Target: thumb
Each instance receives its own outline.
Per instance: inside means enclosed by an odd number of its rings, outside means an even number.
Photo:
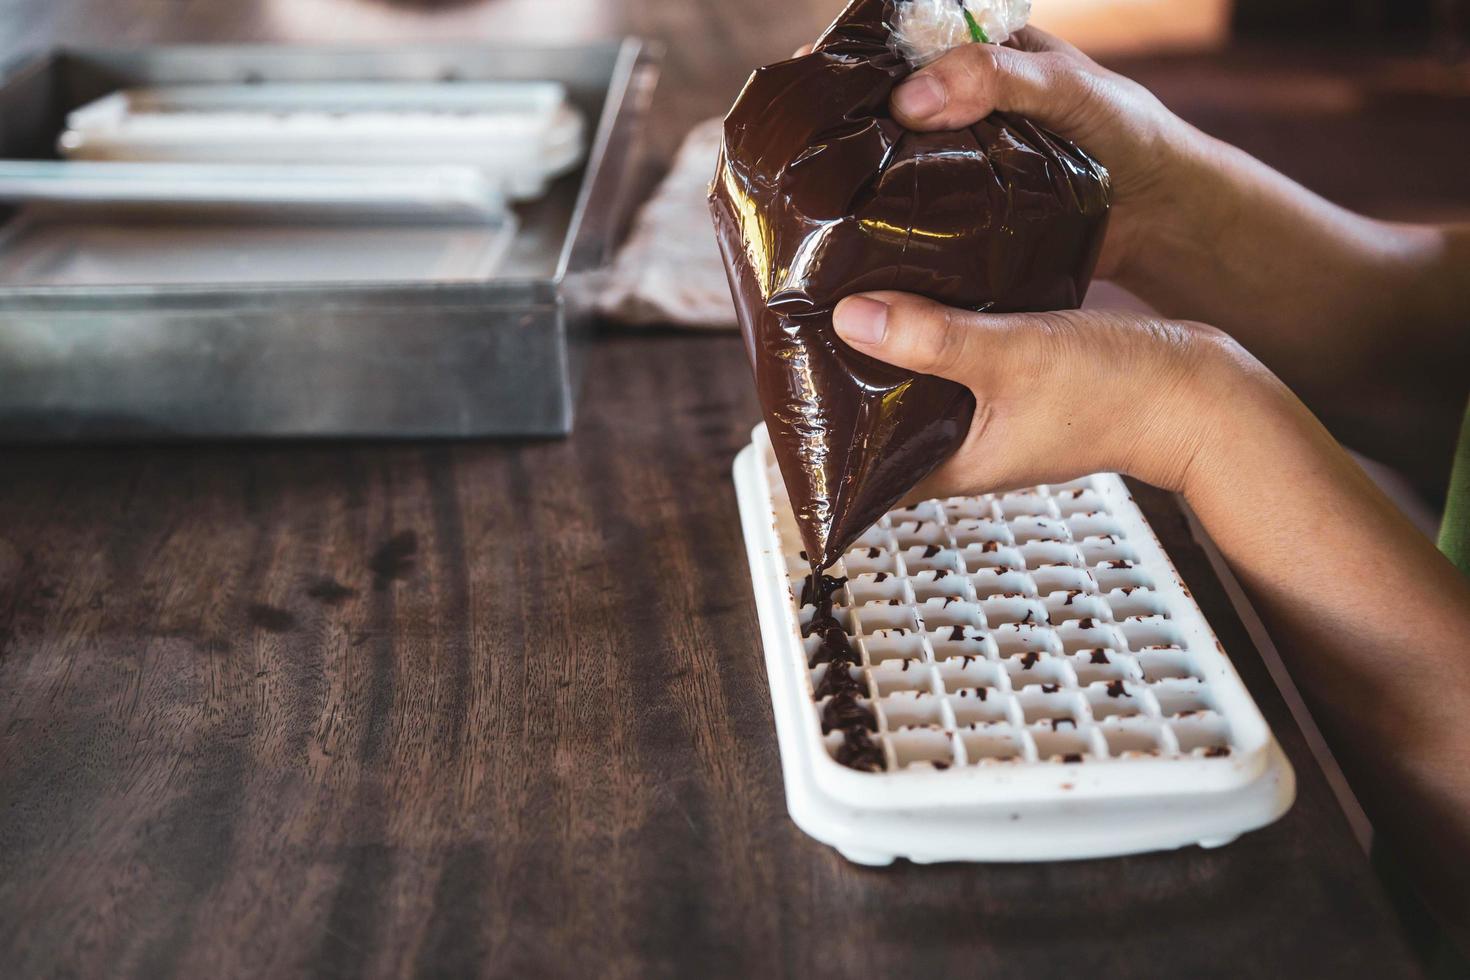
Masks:
[[[986,44],[967,44],[954,49],[902,82],[893,92],[891,107],[896,119],[908,128],[925,131],[962,129],[998,110],[1019,113],[1075,139],[1085,134],[1076,131],[1086,128],[1087,106],[1097,87],[1094,69],[1081,54],[1052,45],[1036,51]]]
[[[979,315],[951,308],[915,295],[892,292],[876,292],[850,296],[838,303],[833,314],[833,326],[839,337],[857,351],[898,367],[967,384],[974,381],[982,329]]]

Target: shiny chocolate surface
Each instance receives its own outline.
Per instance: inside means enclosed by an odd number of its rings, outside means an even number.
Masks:
[[[1101,245],[1110,197],[1107,172],[1079,148],[1022,118],[998,113],[964,130],[936,133],[909,132],[888,115],[888,96],[910,68],[889,46],[887,25],[895,0],[854,0],[808,55],[761,68],[752,75],[725,121],[722,155],[711,189],[711,207],[771,439],[813,568],[825,568],[963,442],[976,405],[971,392],[959,384],[882,364],[847,347],[832,330],[831,311],[840,298],[861,291],[901,290],[977,311],[1012,312],[1074,308],[1082,302]]]

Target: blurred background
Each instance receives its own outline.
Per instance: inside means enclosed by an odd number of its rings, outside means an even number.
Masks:
[[[1034,0],[1034,21],[1147,84],[1179,112],[1208,130],[1241,145],[1330,197],[1372,212],[1407,217],[1467,213],[1462,152],[1470,151],[1469,0]],[[305,0],[0,0],[0,51],[8,57],[57,42],[114,44],[207,41],[361,42],[471,40],[556,44],[631,33],[664,42],[668,49],[650,145],[656,159],[667,159],[691,124],[724,111],[752,66],[780,58],[814,37],[842,6],[839,0]]]

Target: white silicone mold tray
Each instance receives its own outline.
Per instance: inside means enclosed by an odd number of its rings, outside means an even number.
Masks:
[[[858,771],[837,762],[842,731],[823,732],[822,706],[814,697],[826,664],[808,665],[819,640],[801,635],[815,608],[797,605],[809,568],[763,425],[735,462],[735,477],[760,620],[790,813],[801,829],[860,863],[1066,859],[1225,843],[1282,815],[1295,797],[1293,772],[1215,636],[1119,476],[1108,474],[1008,494],[934,500],[886,515],[827,573],[847,580],[835,594],[834,613],[852,641],[883,772]]]

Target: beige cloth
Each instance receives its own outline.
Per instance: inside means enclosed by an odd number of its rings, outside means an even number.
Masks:
[[[603,315],[630,327],[670,325],[707,329],[730,329],[736,326],[733,303],[706,200],[709,181],[715,173],[723,121],[714,119],[698,124],[685,139],[666,178],[636,216],[629,238],[616,257],[598,307]]]

